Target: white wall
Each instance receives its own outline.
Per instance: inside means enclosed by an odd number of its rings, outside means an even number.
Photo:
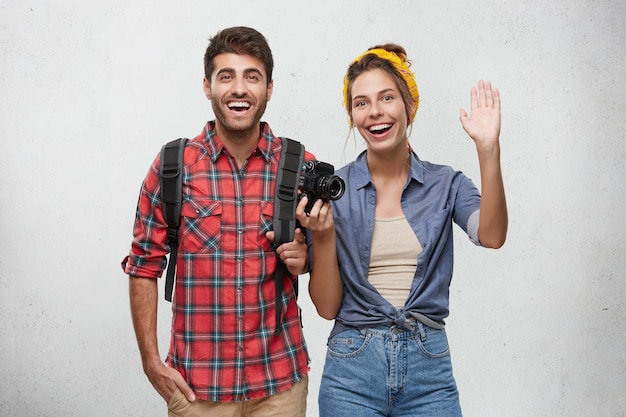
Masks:
[[[165,416],[165,406],[143,374],[129,316],[127,281],[118,264],[129,248],[135,205],[141,180],[161,145],[174,137],[196,135],[213,115],[201,89],[203,53],[209,37],[222,27],[241,24],[255,27],[267,36],[275,56],[275,92],[265,117],[277,134],[298,138],[320,159],[339,165],[354,157],[353,144],[343,151],[348,131],[341,105],[342,76],[349,61],[374,43],[393,41],[403,44],[412,58],[422,99],[411,140],[422,158],[455,166],[479,181],[476,152],[458,123],[458,109],[469,105],[469,89],[479,78],[491,79],[501,90],[503,105],[502,158],[510,212],[510,231],[507,244],[499,251],[479,250],[458,233],[448,332],[465,416],[626,416],[626,256],[625,185],[626,129],[626,68],[625,4],[622,0],[551,2],[534,0],[432,1],[179,1],[51,2],[40,0],[0,0],[0,353],[0,416]],[[317,393],[330,323],[318,318],[303,290],[305,330],[312,358],[308,416],[317,416]],[[168,340],[168,304],[162,302],[159,327],[163,354]]]

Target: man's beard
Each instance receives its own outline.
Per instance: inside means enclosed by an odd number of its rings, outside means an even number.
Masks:
[[[242,118],[233,117],[233,112],[225,111],[220,102],[216,97],[211,100],[214,114],[216,118],[225,132],[233,136],[237,136],[244,135],[254,129],[258,129],[258,125],[266,109],[267,101],[264,96],[262,99],[257,101],[258,105],[253,115],[247,114]]]

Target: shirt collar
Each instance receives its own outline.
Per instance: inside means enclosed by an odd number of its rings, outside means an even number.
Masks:
[[[258,141],[256,150],[254,152],[263,156],[267,163],[270,161],[274,153],[278,152],[278,145],[281,141],[277,141],[267,122],[260,122],[261,134],[260,140]],[[208,146],[210,159],[215,162],[218,157],[225,149],[224,145],[220,138],[216,135],[215,128],[215,121],[209,121],[206,125],[204,131],[205,140]]]
[[[415,152],[411,150],[410,152],[411,160],[411,178],[423,185],[424,181],[424,165]]]
[[[355,159],[356,181],[357,188],[360,189],[372,183],[371,177],[367,163],[367,151],[364,151]],[[411,166],[411,179],[423,184],[424,180],[424,167],[422,162],[414,151],[410,150]]]

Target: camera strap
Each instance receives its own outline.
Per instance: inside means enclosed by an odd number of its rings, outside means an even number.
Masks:
[[[273,220],[274,240],[276,248],[282,244],[293,240],[295,229],[297,225],[295,214],[298,198],[298,183],[304,157],[304,146],[298,141],[283,137],[281,154],[276,179],[275,199]],[[276,292],[276,324],[275,335],[279,334],[283,304],[282,297],[285,277],[288,273],[286,266],[278,256],[274,276]],[[296,298],[298,294],[297,275],[293,285]]]

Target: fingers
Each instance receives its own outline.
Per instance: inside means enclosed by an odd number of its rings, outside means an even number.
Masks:
[[[473,110],[479,107],[479,102],[478,91],[476,87],[472,87],[470,91],[471,102],[470,105],[470,109]]]
[[[308,202],[308,196],[303,196],[297,206],[296,211],[296,217],[300,222],[303,227],[310,229],[314,227],[319,221],[319,220],[323,214],[324,208],[324,202],[318,199],[315,203],[311,209],[309,214],[305,214],[305,209]]]
[[[194,401],[196,397],[193,391],[178,371],[163,364],[162,366],[146,374],[155,389],[167,403],[177,387],[178,387],[183,394],[190,402]]]
[[[305,244],[306,242],[306,238],[304,234],[300,228],[296,228],[295,230],[293,242],[299,244]]]
[[[493,107],[499,110],[501,106],[499,90],[497,88],[493,88]]]
[[[300,228],[296,228],[294,235],[294,241],[286,243],[280,246],[277,251],[280,258],[287,268],[290,273],[297,275],[305,273],[309,270],[307,269],[308,261],[308,248],[304,234]]]
[[[276,250],[277,254],[284,260],[286,257],[294,256],[293,253],[299,251],[307,249],[306,239],[305,235],[300,228],[296,228],[294,234],[294,239],[290,242],[286,242],[277,247]],[[268,236],[269,232],[265,235]]]
[[[481,91],[482,97],[482,101],[488,108],[493,107],[493,95],[490,81],[485,83],[482,83],[483,87]]]
[[[185,397],[186,397],[189,402],[193,402],[196,398],[195,394],[189,385],[185,382],[183,378],[181,377],[181,378],[176,380],[176,383],[178,387]]]
[[[472,90],[472,97],[474,94],[474,92],[477,96],[476,100],[477,104],[477,107],[484,107],[488,106],[488,102],[487,101],[485,84],[483,80],[479,80],[477,88],[473,87]]]
[[[306,218],[309,216],[305,213],[305,209],[308,202],[308,199],[306,195],[301,197],[296,208],[296,217],[301,223],[306,221]]]
[[[493,87],[490,81],[479,80],[477,87],[472,87],[470,92],[471,98],[471,103],[472,109],[480,107],[495,108],[500,108],[500,102],[499,91]]]

